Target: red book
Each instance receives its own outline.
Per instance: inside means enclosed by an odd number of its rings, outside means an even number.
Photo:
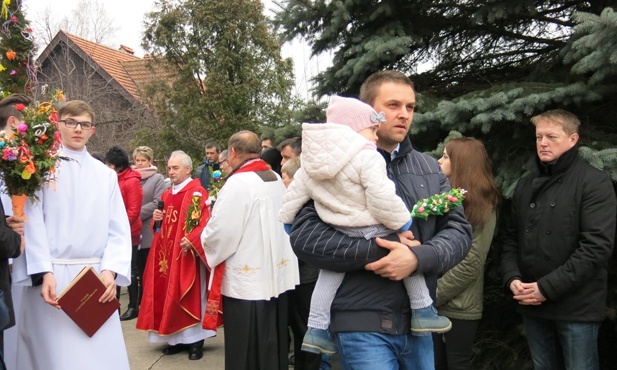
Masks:
[[[86,266],[82,270],[61,293],[57,301],[63,311],[91,338],[98,330],[120,306],[119,300],[115,299],[111,302],[103,303],[98,302],[100,298],[104,293],[106,288],[103,282],[91,266]]]

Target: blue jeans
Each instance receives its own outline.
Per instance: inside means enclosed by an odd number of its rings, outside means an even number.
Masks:
[[[434,360],[432,336],[414,336],[410,334],[398,335],[370,332],[340,332],[335,334],[336,341],[340,362],[343,369],[350,370],[401,369],[434,370]]]
[[[332,367],[331,356],[326,354],[321,354],[321,360],[319,370],[331,370]]]
[[[597,344],[600,322],[576,322],[541,319],[523,316],[528,341],[535,369],[540,370],[564,369],[569,370],[599,370],[599,361]]]

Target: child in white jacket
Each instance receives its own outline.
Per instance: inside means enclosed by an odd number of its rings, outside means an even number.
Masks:
[[[411,226],[411,215],[403,201],[396,195],[394,183],[387,177],[385,159],[376,151],[377,131],[381,123],[385,121],[384,112],[377,114],[370,106],[356,99],[332,96],[327,111],[327,124],[303,124],[301,165],[285,195],[284,204],[278,218],[287,226],[292,223],[299,210],[309,199],[313,199],[316,210],[322,220],[349,236],[369,238],[386,236],[394,230],[405,231]],[[318,353],[334,354],[336,350],[328,329],[330,322],[330,308],[338,288],[342,282],[345,274],[321,269],[312,297],[307,332],[303,340],[302,350]],[[451,328],[451,322],[445,317],[438,316],[432,305],[432,300],[422,274],[417,274],[403,280],[410,299],[412,311],[411,334],[423,335],[428,332],[445,332]]]

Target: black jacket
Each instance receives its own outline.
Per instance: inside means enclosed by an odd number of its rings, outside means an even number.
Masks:
[[[299,257],[320,268],[347,273],[338,291],[332,306],[331,322],[333,331],[367,331],[394,334],[404,334],[410,331],[411,312],[408,297],[402,282],[388,280],[364,269],[365,265],[388,254],[387,250],[377,247],[374,240],[348,237],[320,220],[310,201],[299,213],[294,222],[290,236],[293,249]],[[419,263],[417,271],[423,274],[434,300],[437,278],[463,259],[471,247],[471,228],[465,219],[462,209],[457,209],[444,216],[432,217],[427,220],[414,220],[411,229],[423,245],[411,248],[418,258]],[[410,210],[419,199],[450,190],[449,182],[433,158],[413,150],[410,142],[408,138],[402,142],[398,156],[391,162],[389,153],[383,153],[387,163],[389,176],[395,183],[399,194]],[[394,233],[385,239],[398,241],[398,236]]]
[[[8,261],[9,258],[16,258],[20,256],[21,237],[8,226],[5,219],[4,209],[0,200],[0,288],[4,293],[5,301],[9,309],[10,318],[10,322],[7,328],[13,327],[15,323],[11,291],[11,280]]]
[[[211,172],[215,171],[220,169],[220,165],[217,163],[212,163],[205,159],[203,163],[196,169],[193,178],[199,178],[201,184],[204,189],[209,190],[211,177]]]
[[[607,284],[607,265],[614,245],[617,202],[611,181],[605,173],[593,167],[580,157],[576,147],[563,154],[555,163],[544,165],[535,157],[526,165],[531,172],[518,182],[512,204],[512,218],[506,234],[501,260],[504,283],[509,292],[509,284],[514,278],[526,282],[536,282],[547,301],[538,306],[520,306],[519,310],[525,314],[541,318],[572,321],[601,321],[605,315]]]

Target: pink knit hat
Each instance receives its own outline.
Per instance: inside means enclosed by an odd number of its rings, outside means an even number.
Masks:
[[[332,96],[329,103],[326,113],[328,123],[333,123],[345,125],[357,132],[363,129],[372,127],[381,124],[381,122],[385,122],[385,114],[382,112],[377,114],[373,108],[357,99],[337,96]]]

